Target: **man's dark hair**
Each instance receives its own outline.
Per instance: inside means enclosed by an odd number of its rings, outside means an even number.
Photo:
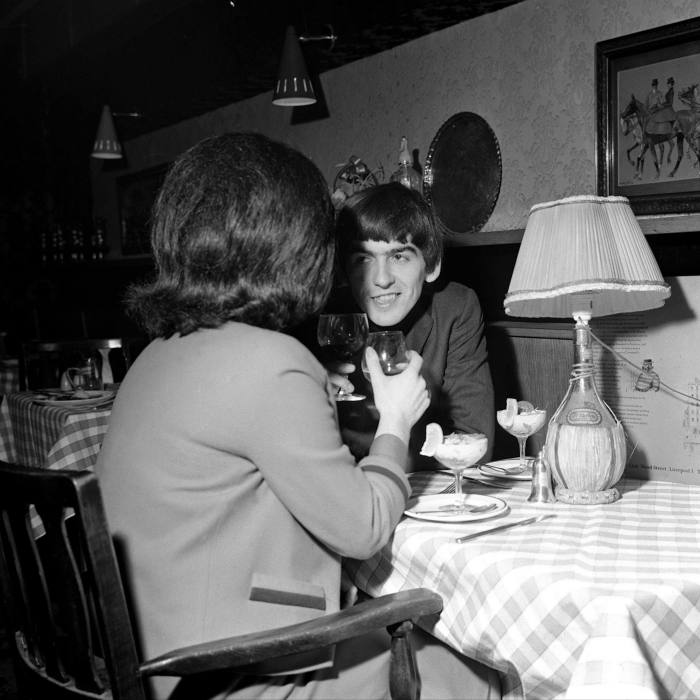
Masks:
[[[345,202],[338,215],[336,230],[341,269],[345,268],[349,255],[355,250],[357,242],[370,240],[375,241],[410,243],[416,246],[422,253],[428,273],[432,272],[441,260],[442,254],[442,238],[436,227],[432,211],[420,193],[394,182],[376,186],[359,192],[353,195]]]
[[[151,242],[158,275],[154,283],[129,289],[127,305],[152,337],[169,337],[177,333],[184,335],[201,328],[214,328],[233,320],[277,331],[293,327],[321,309],[330,291],[334,256],[333,215],[327,184],[316,166],[298,151],[256,133],[231,133],[205,139],[180,156],[168,172],[153,208]]]

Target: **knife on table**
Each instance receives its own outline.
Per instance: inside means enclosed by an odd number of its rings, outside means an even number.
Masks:
[[[549,518],[556,517],[555,514],[544,514],[518,521],[479,531],[479,532],[464,536],[455,539],[455,543],[462,543],[466,541],[474,539],[483,535],[505,530],[542,521]]]
[[[482,476],[481,473],[478,477],[463,473],[461,478],[486,486],[500,489],[509,490],[513,488],[512,483],[505,479],[501,479],[497,476],[492,477],[490,476]],[[444,469],[438,469],[437,472],[446,473],[451,475],[454,473],[450,470]]]
[[[489,478],[481,478],[467,475],[463,475],[462,478],[485,486],[500,489],[506,490],[510,490],[513,488],[512,485],[499,481],[497,476],[493,479]]]

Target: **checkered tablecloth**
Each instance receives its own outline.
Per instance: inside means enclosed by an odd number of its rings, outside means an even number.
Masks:
[[[106,432],[111,411],[110,407],[93,409],[88,411],[61,407],[42,406],[34,403],[35,394],[31,392],[20,392],[6,395],[0,406],[0,459],[28,466],[62,469],[88,469],[93,467]]]
[[[441,593],[445,608],[437,621],[428,621],[427,630],[459,651],[500,671],[505,697],[544,700],[552,698],[700,698],[700,487],[625,479],[619,484],[623,497],[616,503],[597,506],[528,503],[529,482],[514,482],[513,490],[491,492],[507,501],[511,510],[504,516],[478,522],[448,525],[403,518],[389,544],[367,562],[347,562],[347,573],[358,587],[373,596],[421,586]],[[541,513],[555,513],[557,518],[456,544],[455,537]],[[412,479],[415,493],[436,493],[449,483],[450,475],[421,473]]]

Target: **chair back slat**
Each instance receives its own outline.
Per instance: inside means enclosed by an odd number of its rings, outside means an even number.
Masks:
[[[53,620],[53,613],[46,587],[44,571],[30,525],[29,508],[22,503],[15,507],[9,507],[3,512],[2,525],[2,533],[3,550],[7,564],[7,583],[9,594],[15,601],[12,610],[16,620],[15,633],[22,652],[31,663],[46,669],[46,673],[53,677],[65,680],[56,643],[55,626]]]
[[[65,509],[44,504],[36,506],[36,510],[42,521],[45,531],[44,539],[41,543],[42,563],[45,574],[46,586],[53,601],[67,601],[67,605],[58,605],[54,611],[54,624],[51,631],[55,634],[57,648],[60,654],[60,665],[75,682],[76,687],[91,692],[102,692],[104,685],[100,682],[96,666],[87,596],[79,566],[84,560],[84,555],[79,549],[79,539],[73,545],[69,540],[67,528],[74,524],[72,515],[68,516]]]
[[[96,478],[94,473],[25,468],[0,462],[0,571],[5,606],[10,617],[9,637],[18,677],[18,686],[23,697],[40,699],[99,698],[119,700],[144,700],[145,696],[139,670],[137,652],[123,588]],[[36,539],[29,517],[30,504],[41,518],[46,533]]]

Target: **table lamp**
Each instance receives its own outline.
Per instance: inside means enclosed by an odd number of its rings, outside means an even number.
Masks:
[[[621,497],[616,485],[622,475],[626,460],[625,436],[623,426],[598,393],[595,382],[589,321],[593,317],[646,310],[662,306],[670,291],[626,198],[583,195],[534,205],[531,209],[504,304],[506,314],[521,317],[573,317],[575,324],[573,365],[566,395],[549,422],[544,452],[551,469],[557,499],[566,503],[585,504],[612,503]]]

